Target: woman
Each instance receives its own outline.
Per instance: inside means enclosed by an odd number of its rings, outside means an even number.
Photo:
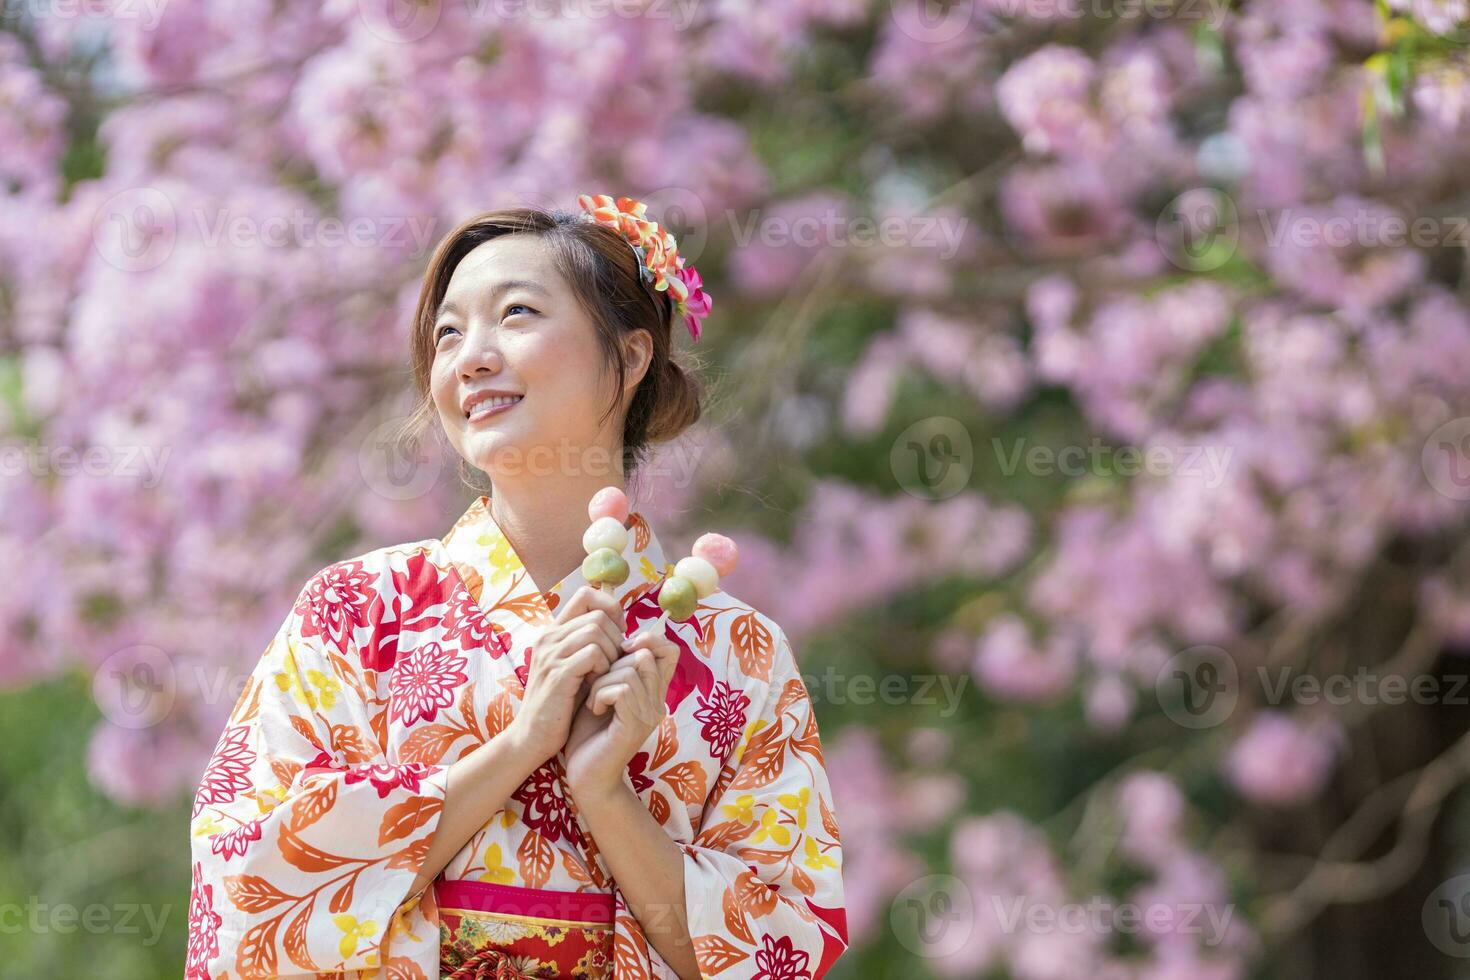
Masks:
[[[188,977],[243,977],[325,972],[388,977],[489,976],[804,978],[821,976],[846,946],[840,844],[811,703],[784,633],[773,621],[721,590],[700,599],[694,617],[658,628],[660,589],[673,568],[646,519],[628,515],[630,577],[618,587],[591,588],[580,571],[588,502],[602,486],[618,486],[652,441],[672,438],[699,417],[698,390],[671,358],[671,326],[680,317],[696,338],[708,304],[693,270],[635,200],[582,196],[578,213],[512,209],[483,214],[451,232],[432,256],[417,306],[411,344],[422,419],[437,421],[462,459],[490,474],[493,494],[475,501],[445,536],[377,550],[323,569],[306,584],[236,704],[195,797]]]

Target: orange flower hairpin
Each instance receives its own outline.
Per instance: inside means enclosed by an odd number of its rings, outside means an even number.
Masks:
[[[712,301],[703,289],[701,276],[679,253],[675,237],[646,216],[646,204],[631,198],[583,194],[576,198],[586,217],[617,232],[628,241],[639,258],[642,277],[656,290],[667,294],[673,301],[675,313],[683,316],[692,338],[697,341],[701,333],[701,320],[710,314]]]

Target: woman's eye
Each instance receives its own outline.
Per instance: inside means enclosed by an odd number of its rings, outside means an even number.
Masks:
[[[451,331],[457,332],[457,329],[451,325],[443,325],[438,328],[435,335],[435,342],[438,343],[440,341]]]
[[[520,310],[530,313],[536,312],[529,307],[519,303],[515,304],[510,304],[506,309],[506,316],[511,315],[513,311]]]

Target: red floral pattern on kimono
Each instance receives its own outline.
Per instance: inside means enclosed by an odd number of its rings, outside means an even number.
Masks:
[[[368,977],[499,976],[674,977],[626,905],[566,786],[561,752],[538,767],[453,859],[430,890],[409,894],[439,822],[447,766],[502,732],[521,708],[531,647],[559,604],[585,583],[579,569],[543,594],[479,498],[444,537],[385,548],[330,566],[307,582],[236,703],[195,797],[188,976],[245,978],[316,972]],[[688,924],[702,974],[722,980],[816,980],[846,947],[840,841],[812,705],[785,635],[772,620],[721,590],[700,602],[693,620],[667,627],[682,653],[666,699],[670,713],[628,764],[628,783],[682,851]],[[646,519],[630,515],[632,576],[617,592],[629,634],[660,615],[657,590],[672,569]]]

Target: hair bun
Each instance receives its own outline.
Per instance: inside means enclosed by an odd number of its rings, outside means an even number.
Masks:
[[[650,441],[666,441],[674,439],[696,423],[701,416],[702,387],[696,378],[671,357],[663,361],[664,367],[661,376],[654,380],[656,387],[652,401],[653,411],[648,420],[646,434]]]

